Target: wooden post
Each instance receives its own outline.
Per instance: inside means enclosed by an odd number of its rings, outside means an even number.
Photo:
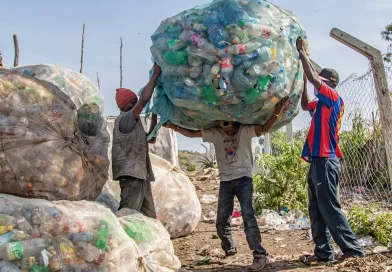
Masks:
[[[123,46],[122,42],[122,38],[120,38],[120,88],[122,88],[122,78],[123,80],[122,75],[122,50]]]
[[[100,90],[100,84],[99,75],[97,71],[97,83]]]
[[[5,65],[3,63],[2,54],[0,50],[0,68],[5,68]]]
[[[16,34],[13,35],[14,47],[15,52],[14,59],[14,67],[17,67],[19,63],[19,51],[18,38]]]
[[[387,78],[382,54],[379,50],[339,29],[335,28],[331,30],[330,36],[340,42],[354,50],[370,60],[375,86],[380,114],[380,119],[382,127],[384,141],[387,158],[387,163],[389,178],[392,185],[392,106],[390,92],[388,86]]]
[[[84,72],[83,71],[83,67],[84,51],[84,40],[85,28],[85,24],[83,24],[82,40],[81,51],[81,58],[80,63],[81,61],[80,69],[80,73]]]

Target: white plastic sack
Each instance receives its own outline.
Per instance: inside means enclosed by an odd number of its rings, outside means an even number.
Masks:
[[[201,206],[194,186],[189,179],[179,168],[174,166],[168,162],[155,155],[150,154],[151,161],[156,181],[152,183],[152,189],[157,216],[164,226],[169,231],[171,238],[175,238],[188,235],[196,228],[201,216]]]
[[[0,258],[13,263],[23,269],[30,270],[32,265],[43,267],[49,267],[51,271],[88,271],[113,272],[144,271],[143,260],[139,255],[137,245],[127,236],[115,215],[105,207],[97,203],[85,201],[72,202],[66,201],[51,202],[37,199],[25,199],[0,193],[0,220],[6,225],[7,230],[0,238]]]
[[[149,218],[135,211],[128,209],[122,209],[117,213],[120,222],[128,236],[134,240],[140,249],[139,253],[147,263],[145,264],[149,269],[149,271],[160,272],[169,271],[167,272],[177,271],[181,268],[181,264],[174,252],[173,244],[170,239],[170,235],[160,221]]]

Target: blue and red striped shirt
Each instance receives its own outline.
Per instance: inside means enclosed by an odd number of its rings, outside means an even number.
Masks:
[[[334,157],[342,159],[343,155],[338,145],[340,128],[344,112],[344,102],[337,92],[324,83],[322,83],[322,86],[319,91],[315,90],[317,101],[308,102],[308,109],[312,117],[310,129],[303,149],[302,156],[303,159],[309,162],[312,157]]]

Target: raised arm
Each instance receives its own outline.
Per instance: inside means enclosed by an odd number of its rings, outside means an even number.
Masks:
[[[159,77],[161,73],[161,68],[156,64],[155,63],[153,68],[154,72],[148,83],[145,87],[138,101],[132,111],[133,113],[134,118],[137,119],[149,101],[150,101],[157,83]]]
[[[200,138],[202,137],[202,133],[201,130],[191,130],[183,128],[180,127],[173,124],[169,122],[168,122],[164,124],[164,128],[165,127],[175,130],[174,131],[179,133],[186,137],[191,138]]]
[[[297,50],[298,50],[305,74],[310,83],[318,90],[320,90],[322,85],[322,83],[319,77],[319,76],[313,67],[304,49],[303,45],[304,41],[302,37],[299,37],[296,42]]]
[[[254,127],[256,135],[259,136],[263,133],[268,132],[273,125],[276,121],[280,114],[282,109],[286,103],[288,99],[288,97],[286,97],[277,103],[275,108],[274,115],[263,125],[255,125]]]
[[[303,78],[304,82],[304,86],[301,99],[301,104],[302,110],[307,111],[309,110],[308,106],[309,102],[309,99],[307,87],[307,79],[305,73]]]

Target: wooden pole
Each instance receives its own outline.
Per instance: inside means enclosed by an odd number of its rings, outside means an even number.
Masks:
[[[123,81],[122,72],[122,51],[123,47],[122,38],[120,38],[120,88],[122,88],[122,79]]]
[[[100,90],[100,84],[99,75],[97,71],[97,83]]]
[[[2,54],[0,50],[0,68],[4,68],[3,60],[2,59]]]
[[[19,51],[18,38],[16,34],[13,35],[14,47],[15,51],[14,60],[14,67],[17,67],[19,62]]]
[[[82,40],[81,51],[81,58],[80,63],[81,61],[80,69],[80,73],[84,72],[83,71],[83,67],[84,51],[84,40],[85,28],[85,24],[83,24]]]

